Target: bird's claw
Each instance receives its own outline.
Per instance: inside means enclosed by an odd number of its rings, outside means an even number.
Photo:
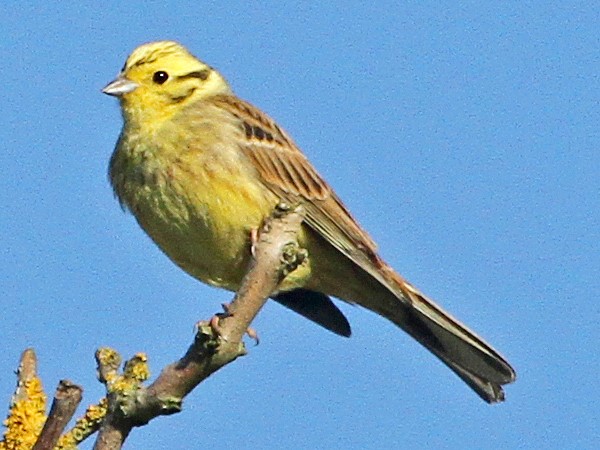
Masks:
[[[256,257],[256,245],[258,241],[258,229],[253,227],[250,231],[250,239],[251,247],[250,247],[252,258]]]
[[[231,307],[229,303],[222,303],[223,313],[217,313],[211,317],[211,318],[208,322],[208,324],[215,335],[227,342],[227,339],[223,336],[220,323],[220,320],[227,317],[233,317],[234,313],[231,311]],[[259,345],[260,341],[257,331],[253,328],[249,327],[245,330],[248,337],[255,341],[255,345]],[[206,322],[200,322],[198,325],[205,323]]]
[[[257,345],[261,342],[260,341],[257,331],[254,328],[248,327],[246,331],[247,336],[255,341],[255,345]]]

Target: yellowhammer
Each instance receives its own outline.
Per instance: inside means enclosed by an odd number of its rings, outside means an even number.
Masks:
[[[178,43],[163,41],[142,45],[129,56],[118,78],[106,86],[102,92],[119,98],[125,124],[110,162],[110,180],[119,201],[133,213],[141,227],[176,264],[192,276],[208,284],[232,290],[238,289],[249,263],[251,230],[256,230],[279,202],[304,205],[306,216],[298,243],[308,251],[308,261],[288,276],[271,298],[339,335],[350,336],[350,325],[328,296],[333,296],[362,306],[390,320],[435,354],[487,402],[503,401],[502,385],[515,381],[515,371],[496,351],[403,279],[377,255],[376,246],[290,138],[272,119],[253,106],[235,96],[226,81],[216,70],[197,59]]]

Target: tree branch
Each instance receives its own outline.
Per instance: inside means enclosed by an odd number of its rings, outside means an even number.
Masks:
[[[140,385],[139,381],[125,374],[121,377],[103,377],[108,389],[109,411],[101,428],[95,445],[94,450],[119,449],[134,426],[139,426],[160,415],[169,415],[180,411],[184,397],[210,375],[246,353],[242,339],[253,319],[287,274],[294,270],[304,261],[306,254],[297,244],[297,236],[305,214],[301,206],[293,209],[286,205],[279,204],[270,218],[266,220],[252,248],[253,257],[247,273],[226,314],[218,315],[218,331],[208,322],[200,323],[194,342],[180,360],[164,368],[158,378],[147,388]],[[106,367],[99,359],[99,373],[110,373],[111,369]]]
[[[17,370],[17,387],[10,403],[9,415],[3,423],[6,427],[3,438],[0,442],[0,449],[32,448],[38,437],[46,420],[45,410],[46,404],[46,398],[41,381],[37,373],[37,358],[33,349],[29,348],[22,353],[19,366]]]
[[[50,450],[54,448],[58,441],[64,429],[72,417],[82,398],[82,388],[74,384],[67,380],[60,380],[50,411],[49,415],[39,436],[32,450]]]

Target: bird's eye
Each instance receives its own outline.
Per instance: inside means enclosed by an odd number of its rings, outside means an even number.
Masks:
[[[168,80],[169,76],[166,71],[158,71],[153,74],[153,82],[157,83],[158,84],[163,84]]]

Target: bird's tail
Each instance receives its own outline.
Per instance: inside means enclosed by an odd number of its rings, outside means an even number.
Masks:
[[[390,270],[387,275],[388,282],[386,286],[393,295],[376,302],[370,301],[364,305],[387,318],[405,331],[439,358],[450,368],[482,398],[489,403],[501,402],[505,399],[502,385],[513,382],[516,377],[515,371],[505,359],[493,348],[395,273]]]
[[[502,386],[515,380],[515,372],[508,362],[493,348],[407,282],[374,253],[368,254],[359,252],[341,251],[345,258],[339,258],[340,248],[316,243],[308,247],[312,249],[313,272],[310,285],[299,291],[276,296],[277,301],[334,332],[346,336],[350,335],[350,329],[342,314],[326,296],[330,295],[366,308],[388,319],[406,332],[439,358],[482,398],[489,403],[501,402],[504,398]],[[306,295],[314,290],[311,296]]]

